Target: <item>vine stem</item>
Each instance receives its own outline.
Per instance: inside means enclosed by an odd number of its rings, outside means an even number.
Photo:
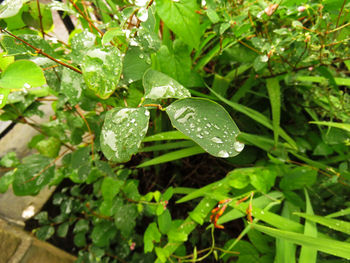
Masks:
[[[42,17],[41,12],[39,0],[36,1],[37,3],[38,14],[40,27],[43,39],[45,38],[45,34],[42,21]]]
[[[94,160],[94,134],[93,134],[91,129],[84,115],[82,110],[79,106],[78,104],[74,106],[76,107],[75,108],[80,117],[82,118],[86,125],[88,129],[89,133],[91,137],[91,153],[92,151],[91,156],[92,160]]]
[[[75,4],[73,0],[69,0],[69,1],[74,7],[78,12],[89,24],[90,25],[96,30],[98,31],[101,36],[105,35],[104,34],[100,29],[96,27],[89,17],[85,15],[83,11]]]
[[[44,56],[57,63],[74,71],[80,74],[82,74],[82,72],[81,70],[63,62],[57,59],[46,53],[40,49],[32,45],[26,41],[13,34],[5,29],[1,28],[0,27],[0,31],[4,32],[11,36],[17,40],[21,42],[35,50],[35,52]]]

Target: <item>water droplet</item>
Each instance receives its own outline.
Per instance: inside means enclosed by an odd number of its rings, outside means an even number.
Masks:
[[[219,157],[225,158],[229,157],[229,155],[227,151],[221,150],[218,154]]]
[[[140,54],[139,57],[141,59],[145,58],[144,57],[144,54]]]
[[[197,134],[196,136],[201,139],[203,138],[203,135],[201,134]]]
[[[244,149],[244,144],[238,141],[237,140],[234,144],[235,151],[240,152]]]
[[[213,143],[217,143],[220,144],[224,142],[219,138],[217,137],[212,137],[214,138],[211,138],[211,141],[215,142]]]

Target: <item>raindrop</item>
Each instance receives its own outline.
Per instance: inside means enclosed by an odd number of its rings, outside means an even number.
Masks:
[[[140,54],[139,57],[141,59],[145,58],[144,57],[144,54]]]
[[[229,157],[229,155],[227,151],[221,150],[218,154],[219,157],[225,158]]]
[[[218,137],[214,137],[210,140],[213,141],[215,143],[216,143],[220,144],[224,142],[219,138]]]
[[[240,152],[244,149],[244,144],[238,141],[237,140],[234,144],[235,151]]]

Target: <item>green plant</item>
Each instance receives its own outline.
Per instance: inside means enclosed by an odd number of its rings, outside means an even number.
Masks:
[[[28,145],[39,152],[19,161],[12,152],[4,156],[0,164],[10,171],[0,178],[0,191],[5,192],[10,184],[17,195],[36,195],[45,185],[57,185],[68,180],[72,185],[61,189],[53,198],[53,203],[61,208],[58,215],[50,216],[45,211],[36,216],[41,225],[35,232],[40,239],[48,239],[55,233],[62,238],[71,233],[79,255],[78,262],[141,262],[193,262],[212,259],[227,262],[301,262],[341,261],[333,257],[349,258],[348,222],[330,218],[336,216],[348,217],[348,211],[341,213],[341,209],[349,205],[346,198],[349,193],[349,78],[349,3],[345,1],[292,1],[276,3],[259,1],[172,0],[140,1],[107,0],[81,1],[68,0],[64,3],[56,1],[44,5],[36,1],[4,1],[0,8],[1,44],[3,51],[0,58],[0,95],[1,119],[28,124],[40,132]],[[190,163],[199,154],[217,162],[213,168],[214,179],[204,173],[203,184],[196,184],[196,188],[183,186],[187,177],[181,164],[186,159]],[[68,44],[51,38],[53,23],[50,10],[59,10],[77,18],[77,25],[70,34]],[[40,124],[30,121],[32,115],[43,115],[40,105],[49,101],[55,113],[48,122]],[[172,172],[170,184],[164,182],[165,166]],[[235,224],[240,231],[228,231],[230,224]],[[204,161],[199,164],[209,171],[210,166]],[[220,178],[220,164],[227,175]],[[146,227],[141,220],[149,223]]]

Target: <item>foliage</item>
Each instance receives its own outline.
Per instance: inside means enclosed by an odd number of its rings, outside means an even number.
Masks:
[[[39,152],[20,160],[11,152],[1,158],[0,164],[7,173],[0,177],[0,192],[6,192],[10,185],[16,195],[35,195],[45,186],[61,185],[52,200],[58,211],[57,216],[42,212],[35,216],[41,226],[34,231],[39,239],[72,237],[79,262],[193,262],[207,260],[229,262],[339,262],[350,257],[349,236],[349,159],[350,131],[349,62],[350,4],[346,1],[282,1],[278,3],[262,1],[172,0],[129,1],[125,0],[58,1],[42,4],[35,0],[29,1],[3,1],[0,6],[1,46],[3,51],[0,55],[0,119],[28,124],[40,132],[27,146]],[[66,44],[52,37],[53,25],[51,10],[59,10],[66,18],[75,17],[77,23]],[[40,105],[50,102],[55,114],[45,123],[34,123],[29,117],[43,114]]]

